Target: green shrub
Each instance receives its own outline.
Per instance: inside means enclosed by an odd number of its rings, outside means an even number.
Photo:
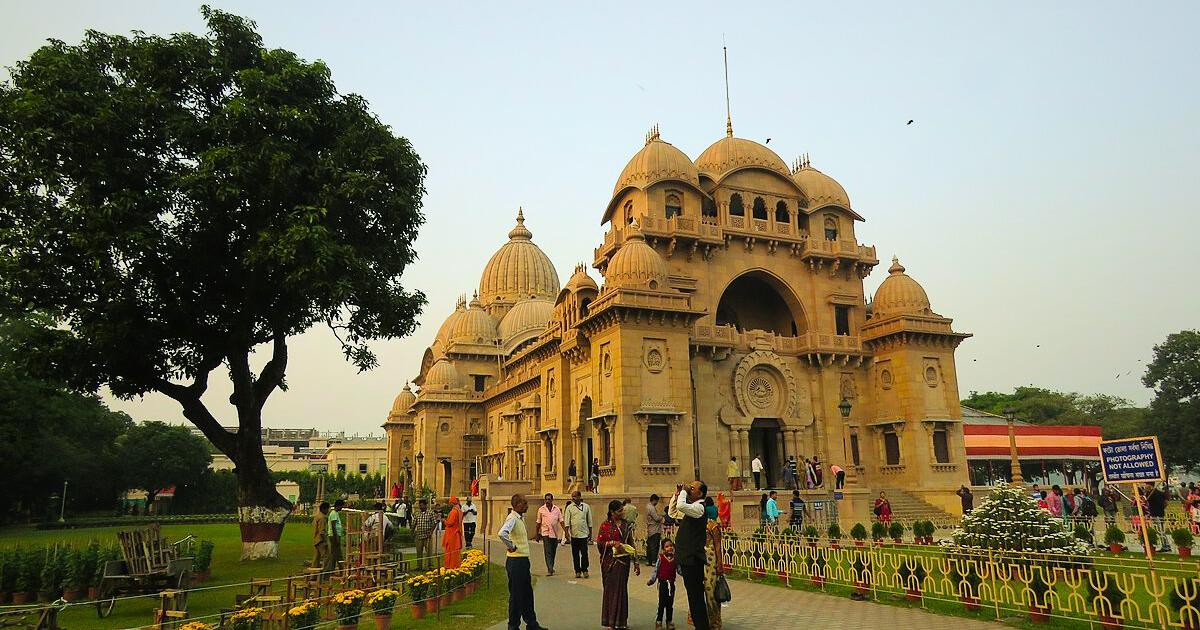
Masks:
[[[814,525],[809,525],[804,528],[803,533],[804,537],[811,543],[815,543],[819,536],[819,531]]]
[[[912,522],[911,528],[914,538],[919,540],[925,536],[924,531],[924,522],[920,520]]]
[[[60,553],[61,560],[60,565],[59,585],[61,590],[76,590],[80,588],[82,584],[81,575],[85,555],[83,551],[70,548],[64,548]]]
[[[1173,529],[1171,536],[1176,546],[1182,548],[1191,548],[1194,544],[1194,536],[1190,529],[1186,528]]]
[[[1105,532],[1104,539],[1106,544],[1110,545],[1117,544],[1123,544],[1126,539],[1124,532],[1116,525],[1114,524],[1108,526]]]
[[[195,571],[203,572],[210,570],[214,545],[211,541],[203,540],[200,543],[199,548],[194,559],[194,563],[193,567]]]
[[[893,522],[888,528],[888,535],[894,540],[899,540],[902,538],[905,528],[900,522]]]
[[[0,550],[0,592],[9,593],[13,592],[16,581],[22,569],[21,565],[23,558],[21,551],[18,547],[17,549]]]
[[[41,567],[38,592],[44,594],[53,596],[58,590],[60,584],[63,571],[62,562],[63,552],[56,548],[52,548],[44,550],[45,559]]]
[[[908,560],[902,561],[898,571],[898,574],[906,590],[913,590],[920,589],[928,573],[918,558],[915,556]],[[910,567],[910,560],[913,566]]]
[[[955,589],[961,597],[979,598],[979,588],[982,583],[982,579],[978,572],[974,563],[969,563],[966,575],[962,574],[958,568],[959,563],[955,562],[950,577]]]
[[[852,528],[849,535],[855,540],[861,541],[866,540],[868,533],[865,527],[862,523],[856,523]]]
[[[1151,547],[1157,547],[1159,540],[1159,533],[1156,528],[1152,527],[1144,527],[1145,531]]]
[[[883,540],[887,535],[887,526],[880,522],[872,523],[871,536],[873,540]]]
[[[1083,524],[1077,524],[1074,529],[1073,534],[1076,539],[1091,544],[1093,541],[1093,536],[1089,527]]]
[[[831,522],[826,531],[828,538],[831,542],[840,540],[842,537],[842,532],[837,522]]]

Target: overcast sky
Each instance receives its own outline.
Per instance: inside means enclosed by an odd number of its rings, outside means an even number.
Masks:
[[[832,3],[501,3],[213,2],[256,21],[266,44],[328,63],[339,90],[364,95],[380,118],[410,140],[429,169],[419,260],[405,275],[406,285],[426,292],[429,303],[415,336],[376,343],[382,367],[357,375],[326,330],[315,330],[291,341],[288,392],[274,394],[265,411],[267,425],[378,433],[395,393],[416,373],[421,355],[460,293],[473,291],[488,257],[505,241],[518,205],[524,206],[528,226],[565,281],[577,261],[589,261],[603,233],[599,222],[617,176],[651,125],[693,158],[725,132],[721,40],[728,41],[735,135],[769,143],[787,161],[806,151],[815,166],[842,182],[865,223],[856,230],[861,242],[876,245],[881,263],[865,283],[873,293],[894,253],[927,291],[936,310],[973,335],[957,351],[960,390],[1007,390],[1025,384],[1150,400],[1139,378],[1153,346],[1172,332],[1198,326],[1200,114],[1200,2],[1156,3],[1072,2],[859,3],[848,9]],[[77,43],[87,27],[114,33],[204,31],[198,3],[109,1],[0,3],[0,66],[24,59],[49,37]],[[183,420],[175,403],[163,396],[110,403],[139,419]],[[235,422],[224,381],[206,400],[219,418]]]

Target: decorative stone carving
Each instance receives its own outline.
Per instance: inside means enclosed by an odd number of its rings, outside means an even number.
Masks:
[[[793,426],[805,426],[811,423],[811,418],[800,418],[798,412],[804,393],[789,367],[773,351],[757,350],[745,356],[738,364],[734,372],[734,392],[740,412],[748,417],[773,417]]]
[[[654,373],[658,373],[663,370],[665,361],[662,352],[656,348],[652,348],[647,352],[645,360],[646,365],[649,370]]]
[[[840,397],[853,402],[856,398],[856,393],[853,375],[849,373],[842,373],[840,383]]]
[[[885,389],[890,389],[893,385],[893,377],[891,371],[888,369],[883,369],[880,373],[880,382],[884,390]]]

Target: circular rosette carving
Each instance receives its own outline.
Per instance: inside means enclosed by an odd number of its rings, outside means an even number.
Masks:
[[[770,417],[799,425],[808,424],[798,421],[798,411],[804,394],[790,369],[774,352],[760,350],[750,353],[739,362],[734,373],[734,391],[739,409],[747,418]]]

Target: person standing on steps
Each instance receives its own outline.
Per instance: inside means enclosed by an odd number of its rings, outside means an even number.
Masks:
[[[588,578],[589,560],[588,546],[591,542],[593,526],[592,515],[589,505],[581,501],[581,492],[577,490],[572,493],[572,500],[567,506],[564,512],[564,521],[565,529],[571,540],[573,566],[576,578]]]
[[[465,500],[465,504],[462,508],[463,516],[463,523],[466,545],[469,549],[473,547],[473,540],[476,530],[478,513],[477,508],[473,503],[472,497],[468,496]]]
[[[796,490],[800,489],[802,483],[800,476],[799,464],[796,459],[795,455],[791,455],[786,465],[790,472],[792,479],[792,484],[791,489]]]
[[[830,467],[830,472],[834,474],[835,478],[835,490],[839,490],[843,489],[845,481],[845,470],[840,466],[836,464],[832,464]]]
[[[506,572],[508,579],[509,598],[508,613],[508,630],[519,630],[522,618],[525,622],[527,630],[548,630],[537,621],[535,608],[529,557],[529,542],[524,520],[528,505],[523,495],[517,493],[511,497],[511,509],[498,533],[498,538],[506,545]]]
[[[756,454],[751,463],[751,470],[755,485],[755,490],[761,490],[762,486],[761,479],[763,471],[763,465],[761,461],[760,454]]]
[[[599,494],[600,466],[600,462],[598,458],[594,458],[591,465],[590,476],[590,482],[593,493]]]
[[[705,588],[705,567],[707,560],[706,545],[708,540],[704,501],[707,495],[707,485],[696,479],[685,486],[679,484],[668,505],[668,514],[679,522],[675,537],[677,569],[683,577],[691,617],[696,630],[710,630],[708,610]]]
[[[966,515],[971,513],[973,509],[973,495],[970,490],[966,485],[962,485],[955,493],[960,497],[961,503],[961,507],[963,515]]]
[[[651,494],[646,510],[646,564],[651,565],[655,562],[659,553],[663,522],[663,518],[658,509],[658,504],[661,498],[656,494]]]
[[[561,535],[563,516],[559,507],[554,504],[552,493],[545,493],[544,498],[544,504],[538,508],[536,523],[536,539],[542,543],[548,576],[553,576],[555,572],[555,558],[560,539],[566,536]]]
[[[741,488],[741,479],[742,473],[736,456],[731,456],[730,460],[727,466],[727,476],[731,491],[739,491]]]

